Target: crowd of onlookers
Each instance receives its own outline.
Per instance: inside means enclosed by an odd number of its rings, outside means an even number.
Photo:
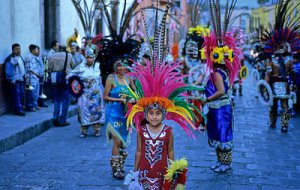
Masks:
[[[23,48],[20,44],[16,43],[12,45],[12,53],[5,58],[4,65],[5,70],[4,75],[5,81],[8,93],[7,93],[10,98],[10,102],[12,105],[14,114],[20,116],[25,116],[27,112],[35,112],[48,106],[45,102],[46,99],[52,99],[54,106],[53,121],[55,125],[60,126],[70,125],[66,120],[70,99],[67,87],[57,85],[56,81],[61,73],[65,79],[66,73],[85,61],[85,55],[87,50],[91,49],[96,55],[97,51],[97,46],[92,43],[92,37],[87,37],[85,46],[81,49],[76,42],[72,42],[66,47],[62,47],[58,41],[51,41],[51,49],[47,53],[42,55],[40,47],[38,45],[32,44],[28,46],[30,53],[26,56],[22,56],[21,51]],[[76,103],[76,99],[71,98],[71,103]],[[45,90],[50,93],[46,93],[51,97],[45,95]]]

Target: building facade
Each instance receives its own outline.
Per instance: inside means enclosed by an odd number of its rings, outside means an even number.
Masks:
[[[3,88],[3,71],[4,73],[3,63],[5,59],[11,52],[11,45],[18,42],[21,46],[22,56],[24,57],[29,54],[29,44],[35,44],[41,47],[41,53],[46,53],[50,46],[50,42],[53,40],[58,40],[62,45],[66,45],[66,39],[74,33],[74,28],[77,28],[82,37],[84,35],[84,31],[76,11],[71,0],[2,0],[0,8],[0,21],[1,25],[0,36],[0,91],[0,114],[3,114],[7,109],[7,105],[5,105],[5,98],[2,92],[8,90]],[[88,0],[89,3],[93,2],[92,0]]]

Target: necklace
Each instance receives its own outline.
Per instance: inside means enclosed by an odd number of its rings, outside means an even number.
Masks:
[[[125,76],[120,77],[117,73],[117,77],[118,81],[121,81],[118,83],[122,84],[126,84]]]

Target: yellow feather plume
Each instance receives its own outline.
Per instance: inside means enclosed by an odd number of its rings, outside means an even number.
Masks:
[[[197,129],[196,128],[189,118],[187,116],[177,109],[170,108],[166,110],[168,111],[166,112],[172,112],[177,114],[183,117],[190,125],[193,129]],[[182,108],[182,110],[185,110],[186,112],[186,110]],[[191,116],[189,113],[188,114]]]
[[[142,112],[145,110],[138,105],[136,103],[132,108],[132,109],[130,113],[127,118],[126,124],[127,128],[128,128],[128,127],[133,125],[133,117],[134,117],[136,113],[141,112]]]
[[[172,160],[168,160],[170,161],[170,165],[167,170],[167,173],[165,175],[165,179],[168,181],[172,181],[173,179],[173,177],[175,173],[179,173],[184,172],[182,171],[188,167],[188,162],[186,158],[182,158],[179,160],[174,161]]]
[[[181,107],[177,106],[174,106],[170,108],[167,108],[167,112],[175,112],[184,117],[190,119],[192,119],[192,115],[185,109]]]

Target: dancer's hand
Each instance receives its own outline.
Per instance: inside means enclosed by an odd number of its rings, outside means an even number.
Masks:
[[[128,102],[132,104],[136,104],[136,100],[132,98],[132,100],[131,98]]]
[[[126,104],[126,99],[122,98],[120,98],[120,102],[123,102],[121,103]]]

